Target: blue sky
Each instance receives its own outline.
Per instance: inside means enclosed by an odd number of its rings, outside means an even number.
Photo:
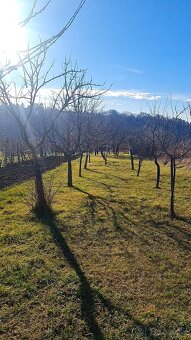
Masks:
[[[57,65],[61,64],[66,56],[70,56],[72,60],[77,61],[80,67],[87,68],[89,74],[95,82],[109,84],[114,83],[111,90],[104,99],[105,109],[116,109],[120,111],[127,111],[138,112],[142,110],[147,110],[148,103],[152,102],[155,97],[159,100],[163,100],[170,96],[172,100],[185,101],[191,98],[191,47],[190,43],[191,35],[191,0],[86,0],[86,3],[73,24],[56,46],[52,47],[50,58],[55,59]],[[40,35],[44,38],[57,31],[78,6],[79,0],[53,0],[45,14],[40,16],[29,25],[30,33]]]

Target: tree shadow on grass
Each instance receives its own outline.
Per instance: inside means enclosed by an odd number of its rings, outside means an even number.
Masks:
[[[191,248],[191,233],[190,233],[182,228],[173,224],[172,223],[171,219],[169,223],[169,221],[159,222],[155,222],[154,225],[159,230],[164,233],[164,234],[175,242],[184,250],[190,252]]]
[[[95,170],[87,168],[86,170],[90,172],[97,173],[103,175],[107,178],[110,177],[105,173],[100,171],[93,169]]]
[[[88,196],[88,200],[87,203],[88,209],[90,213],[91,219],[94,225],[96,221],[96,204],[97,204],[96,200],[96,196],[93,195],[75,186],[73,186],[73,190],[74,189]]]
[[[48,228],[53,239],[53,240],[61,252],[64,258],[77,275],[79,279],[80,283],[81,314],[85,322],[89,332],[90,339],[98,340],[102,340],[106,339],[102,331],[99,326],[95,316],[96,310],[96,300],[99,300],[99,304],[106,308],[107,312],[111,315],[115,316],[116,311],[117,312],[122,315],[128,320],[132,322],[132,329],[136,329],[137,332],[141,332],[146,340],[159,340],[159,338],[152,335],[150,328],[146,325],[134,318],[131,314],[116,306],[112,304],[112,302],[103,296],[99,291],[92,288],[89,282],[81,268],[74,254],[69,246],[66,241],[59,228],[59,223],[53,214],[47,218],[40,221]]]
[[[162,233],[163,233],[169,238],[179,245],[184,251],[186,251],[190,252],[191,248],[191,233],[189,229],[191,223],[191,219],[188,217],[184,216],[176,215],[175,219],[171,219],[168,215],[168,209],[164,208],[160,208],[160,210],[164,211],[164,216],[166,216],[165,218],[157,220],[152,218],[147,221],[151,222],[151,226],[155,228]],[[176,224],[180,222],[184,222],[183,223],[187,224],[187,226],[178,224]],[[154,212],[153,210],[153,214],[154,216]]]
[[[114,178],[120,181],[127,182],[129,182],[129,179],[121,177],[114,175],[107,175],[106,173],[96,170],[91,169],[87,168],[89,169],[85,169],[91,172],[96,173],[103,175],[105,175],[103,176],[107,179],[110,178]]]
[[[95,306],[95,301],[92,289],[76,258],[59,229],[59,223],[55,218],[50,216],[49,218],[42,221],[45,226],[48,227],[52,237],[55,243],[60,250],[64,258],[70,266],[76,273],[79,279],[80,283],[81,312],[82,316],[88,328],[90,334],[92,334],[94,340],[100,340],[104,339],[103,334],[97,322],[94,314]]]
[[[112,214],[114,228],[117,230],[120,230],[121,228],[119,222],[118,224],[117,214],[115,210],[109,205],[109,201],[100,196],[91,194],[86,191],[85,191],[78,187],[74,186],[73,188],[78,191],[86,195],[87,195],[88,199],[87,207],[88,207],[92,221],[94,224],[96,221],[96,206],[101,205],[109,219],[111,216]]]
[[[114,198],[104,198],[100,196],[96,195],[93,195],[86,191],[78,187],[74,186],[73,188],[78,191],[84,194],[88,197],[87,203],[87,207],[89,211],[89,216],[93,225],[94,224],[96,223],[96,216],[99,217],[99,207],[101,206],[103,210],[104,210],[107,217],[108,221],[111,220],[113,225],[114,230],[127,240],[132,239],[132,237],[137,236],[135,237],[140,238],[140,236],[132,230],[129,229],[127,224],[136,225],[131,221],[130,221],[124,213],[119,208],[119,204],[117,205],[115,200],[116,208],[112,207],[113,199]],[[125,221],[126,227],[124,227],[124,223],[120,220],[123,219],[123,222]],[[143,243],[147,243],[148,242],[144,239]],[[121,206],[121,201],[120,204]]]
[[[178,220],[191,225],[191,218],[179,215],[176,215],[176,220]],[[191,233],[190,234],[191,236]]]
[[[136,227],[136,224],[132,220],[128,218],[127,214],[124,214],[121,208],[121,201],[120,206],[115,202],[116,206],[114,209],[112,206],[112,198],[104,198],[100,196],[91,194],[83,190],[78,187],[74,187],[74,189],[79,191],[88,196],[87,206],[89,210],[91,219],[93,224],[97,223],[96,222],[96,214],[99,218],[99,206],[102,206],[108,218],[112,221],[115,231],[119,233],[128,240],[134,236],[140,239],[142,243],[149,244],[146,239],[146,238],[133,231],[134,230],[128,228],[129,223],[132,226]],[[144,218],[142,223],[145,225],[145,223],[151,223],[152,227],[156,228],[170,238],[180,246],[183,250],[190,251],[191,249],[191,232],[175,224],[176,220],[181,221],[185,223],[190,224],[191,222],[189,218],[181,216],[177,216],[175,220],[172,220],[169,218],[162,221],[154,220],[153,217],[148,218],[147,213]],[[164,216],[167,214],[168,210],[162,209],[164,212]],[[125,229],[124,227],[124,223],[120,223],[122,218],[125,223]],[[151,209],[148,205],[147,210]],[[140,212],[144,215],[143,211]],[[152,212],[150,216],[153,216]]]
[[[110,314],[111,315],[115,315],[116,312],[125,316],[126,319],[130,320],[133,324],[133,328],[137,334],[139,332],[143,333],[140,335],[144,336],[144,339],[151,340],[157,340],[161,339],[157,336],[154,336],[151,332],[151,330],[149,326],[141,322],[135,318],[128,312],[122,309],[122,308],[112,304],[112,302],[108,299],[102,295],[103,294],[95,290],[95,293],[99,299],[102,304],[106,307]]]
[[[98,183],[99,186],[100,184],[106,188],[106,190],[110,191],[108,192],[111,193],[113,192],[112,188],[113,187],[103,182],[98,181],[94,180],[96,179],[88,178],[88,180],[94,182],[94,183]]]

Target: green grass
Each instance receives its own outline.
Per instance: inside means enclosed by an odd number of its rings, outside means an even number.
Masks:
[[[106,167],[99,155],[93,158],[88,170],[84,170],[82,179],[77,177],[79,160],[73,161],[74,188],[66,188],[66,164],[50,172],[56,175],[55,186],[60,186],[60,190],[56,197],[54,205],[56,216],[45,221],[39,221],[29,213],[28,208],[22,201],[21,191],[27,192],[27,185],[23,184],[0,192],[0,213],[1,229],[0,233],[1,249],[1,321],[2,327],[0,335],[2,339],[130,339],[191,339],[191,257],[190,253],[191,245],[191,210],[190,206],[191,190],[191,172],[181,167],[177,169],[176,202],[177,220],[170,220],[168,216],[169,196],[169,167],[162,166],[162,176],[161,189],[155,189],[155,166],[149,161],[143,162],[141,174],[137,179],[136,173],[130,170],[130,160],[123,155],[117,158],[110,156]]]

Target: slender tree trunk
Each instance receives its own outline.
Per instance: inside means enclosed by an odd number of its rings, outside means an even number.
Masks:
[[[119,156],[119,146],[117,146],[116,149],[116,156]]]
[[[71,155],[69,155],[67,156],[68,168],[68,187],[72,187],[73,186],[72,179],[72,166]]]
[[[4,166],[7,166],[7,156],[5,154],[4,159]]]
[[[107,165],[107,153],[105,153],[104,156],[105,165]]]
[[[89,151],[88,156],[88,162],[91,163],[91,153]]]
[[[12,159],[10,164],[11,166],[11,178],[13,182],[13,162]]]
[[[20,152],[19,143],[17,143],[17,160],[19,164],[20,162]]]
[[[174,201],[175,187],[176,171],[176,165],[175,160],[172,156],[171,159],[170,165],[171,173],[171,190],[170,207],[170,216],[173,220],[175,218],[175,214]]]
[[[86,156],[84,165],[84,169],[87,169],[88,159],[88,153],[86,153]]]
[[[34,161],[33,159],[34,165],[35,183],[36,193],[37,197],[37,201],[35,207],[38,211],[38,213],[42,214],[43,215],[48,209],[48,205],[45,196],[44,187],[43,185],[42,174],[39,162],[36,156],[34,156]]]
[[[107,153],[102,151],[101,150],[101,155],[105,163],[106,166],[107,164]]]
[[[130,149],[130,153],[131,163],[131,170],[134,170],[134,160],[133,153],[132,149]]]
[[[137,176],[141,175],[140,174],[141,166],[142,164],[142,160],[139,159],[138,165]]]
[[[159,189],[160,181],[160,165],[156,156],[155,157],[155,164],[157,169],[156,178],[156,188]]]
[[[43,158],[44,153],[43,152],[43,148],[41,144],[40,151],[40,157]]]
[[[80,156],[79,170],[79,177],[82,177],[82,163],[83,155],[83,151]]]

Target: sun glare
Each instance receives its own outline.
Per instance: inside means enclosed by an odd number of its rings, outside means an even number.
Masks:
[[[2,64],[8,61],[14,62],[17,58],[17,53],[25,47],[25,28],[19,27],[19,21],[21,20],[20,15],[19,5],[17,0],[6,0],[0,2],[0,63]]]

